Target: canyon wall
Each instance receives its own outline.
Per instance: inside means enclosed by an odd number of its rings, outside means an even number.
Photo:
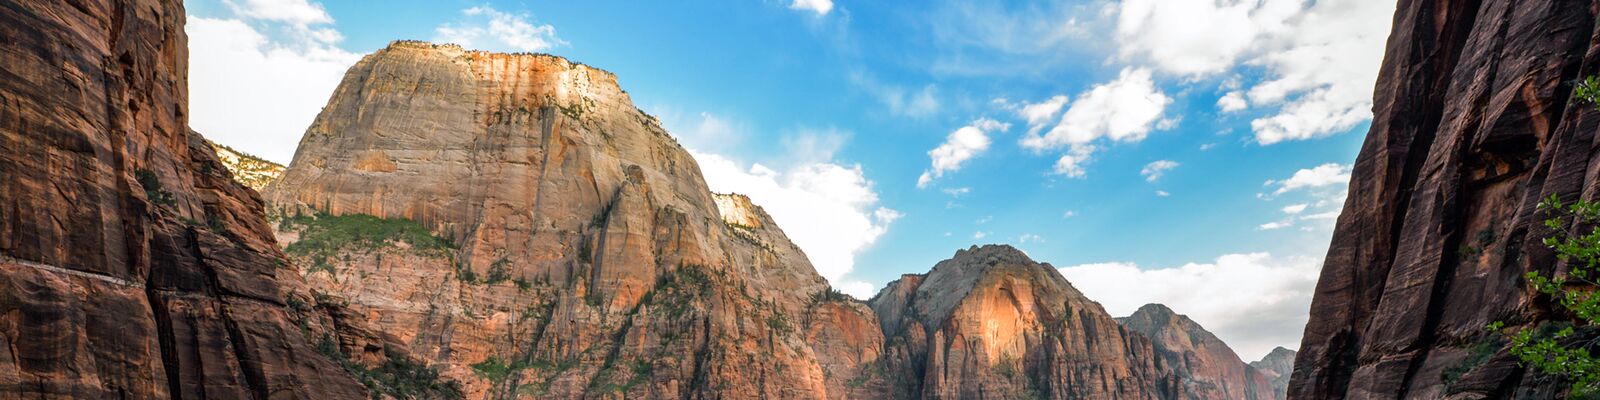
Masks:
[[[187,129],[187,55],[183,4],[175,0],[43,1],[22,0],[0,5],[0,120],[0,334],[0,398],[69,399],[108,398],[366,398],[369,393],[336,362],[319,354],[288,315],[283,294],[300,281],[281,254],[263,217],[260,196],[233,181],[205,140]]]
[[[1600,120],[1594,105],[1572,99],[1575,79],[1597,74],[1596,6],[1590,1],[1552,0],[1400,1],[1374,95],[1374,119],[1356,162],[1345,208],[1339,219],[1318,286],[1289,389],[1291,399],[1386,398],[1555,398],[1563,395],[1563,384],[1527,369],[1506,352],[1504,340],[1483,328],[1496,320],[1518,330],[1564,317],[1550,313],[1547,301],[1534,296],[1522,278],[1527,271],[1553,272],[1559,263],[1541,241],[1555,233],[1541,223],[1549,216],[1536,209],[1540,200],[1554,195],[1566,200],[1596,199],[1600,185],[1595,132]]]
[[[693,158],[650,116],[636,109],[611,73],[549,55],[488,53],[422,42],[400,41],[364,58],[352,68],[305,135],[288,170],[265,191],[285,246],[301,265],[315,291],[349,299],[351,308],[425,359],[445,365],[445,375],[463,383],[469,398],[504,398],[520,396],[628,398],[851,398],[848,382],[879,350],[882,335],[859,327],[875,325],[876,317],[863,304],[833,293],[803,255],[761,209],[742,196],[710,193]],[[442,245],[349,247],[337,242],[328,254],[313,249],[327,245],[325,233],[413,223],[439,235]]]
[[[1180,383],[1175,398],[1238,399],[1274,399],[1283,397],[1272,386],[1267,375],[1253,366],[1245,364],[1230,347],[1197,323],[1161,304],[1146,304],[1130,316],[1117,319],[1122,325],[1151,339],[1156,350],[1156,356],[1176,374]]]

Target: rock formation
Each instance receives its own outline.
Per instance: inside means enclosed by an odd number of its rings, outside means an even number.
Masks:
[[[1159,304],[1147,304],[1130,316],[1116,319],[1124,326],[1152,340],[1158,357],[1177,376],[1180,384],[1174,398],[1215,399],[1272,399],[1279,398],[1271,388],[1268,376],[1241,361],[1235,352],[1214,335],[1187,317]]]
[[[222,165],[231,173],[234,179],[245,186],[258,191],[264,190],[267,185],[277,180],[285,170],[284,166],[234,149],[227,146],[208,141]]]
[[[1551,234],[1535,204],[1553,194],[1569,201],[1600,197],[1600,171],[1595,144],[1600,112],[1572,97],[1574,79],[1600,73],[1600,32],[1596,32],[1596,9],[1592,2],[1560,0],[1486,1],[1400,1],[1377,84],[1372,125],[1354,167],[1348,200],[1339,219],[1318,286],[1289,389],[1290,397],[1301,399],[1376,398],[1552,398],[1563,396],[1563,384],[1522,367],[1484,327],[1497,320],[1519,330],[1561,316],[1552,314],[1521,278],[1527,271],[1555,271],[1558,261],[1540,242]]]
[[[0,349],[0,397],[39,399],[160,398],[366,398],[369,392],[338,363],[319,354],[298,325],[290,319],[284,294],[300,281],[275,246],[257,193],[233,182],[204,139],[187,128],[185,12],[178,0],[121,0],[78,2],[21,0],[0,5],[0,40],[6,43],[0,62],[0,239]]]
[[[1017,249],[999,244],[960,250],[950,259],[939,263],[925,276],[910,275],[887,285],[870,303],[879,315],[888,337],[883,359],[885,398],[955,399],[960,398],[1174,398],[1176,381],[1157,358],[1150,340],[1118,324],[1100,305],[1086,298],[1049,265],[1034,262]]]
[[[391,334],[419,357],[446,365],[445,376],[462,382],[469,398],[547,397],[664,398],[857,398],[847,384],[881,349],[875,315],[865,305],[834,293],[764,212],[740,195],[712,196],[694,160],[651,117],[635,108],[612,74],[554,56],[467,51],[455,46],[401,41],[364,58],[353,67],[305,135],[287,172],[264,192],[279,218],[279,236],[316,291],[346,298],[355,314]]]
[[[1296,352],[1282,347],[1276,347],[1267,355],[1260,360],[1249,363],[1249,366],[1266,376],[1273,393],[1278,398],[1285,398],[1289,380],[1292,372]]]

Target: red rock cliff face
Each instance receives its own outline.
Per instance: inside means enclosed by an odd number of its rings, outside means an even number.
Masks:
[[[1534,205],[1549,195],[1594,200],[1600,193],[1595,133],[1600,117],[1590,106],[1571,100],[1572,80],[1600,72],[1597,60],[1596,6],[1590,1],[1523,0],[1400,1],[1377,87],[1373,124],[1354,167],[1349,194],[1322,272],[1289,390],[1291,399],[1371,398],[1553,398],[1561,386],[1524,369],[1502,349],[1478,363],[1469,349],[1489,340],[1482,328],[1491,321],[1506,321],[1515,327],[1550,318],[1520,278],[1526,271],[1552,271],[1557,264],[1540,240],[1550,235]]]
[[[1177,393],[1172,375],[1157,359],[1151,340],[1120,325],[1099,306],[1072,287],[1053,267],[1030,260],[1022,252],[1011,247],[990,245],[958,251],[952,259],[941,262],[925,276],[908,276],[890,284],[870,302],[884,319],[882,325],[889,333],[883,363],[884,398],[963,399],[986,398],[1131,399],[1172,398]]]
[[[1152,340],[1158,357],[1179,379],[1180,385],[1173,398],[1186,399],[1275,399],[1281,397],[1273,390],[1267,375],[1242,361],[1233,350],[1214,335],[1186,316],[1178,314],[1166,306],[1158,304],[1147,304],[1128,317],[1116,319],[1124,326]]]
[[[827,284],[765,213],[742,196],[711,194],[695,162],[654,119],[635,108],[612,74],[550,55],[471,52],[455,46],[402,41],[374,53],[352,67],[326,107],[306,133],[287,172],[264,192],[272,208],[288,214],[313,210],[334,215],[364,214],[417,221],[459,246],[446,252],[421,253],[398,247],[378,249],[347,248],[325,268],[305,268],[312,289],[351,298],[351,307],[422,357],[445,365],[446,375],[464,383],[469,398],[860,398],[846,383],[879,352],[882,340],[872,311],[860,302],[826,295]],[[286,245],[298,242],[300,231],[280,231]]]
[[[0,393],[9,398],[83,399],[116,398],[364,398],[368,393],[337,364],[317,354],[285,312],[281,289],[299,278],[287,270],[261,212],[261,199],[232,180],[202,138],[187,129],[185,12],[178,0],[22,1],[0,4],[0,132],[0,349]]]

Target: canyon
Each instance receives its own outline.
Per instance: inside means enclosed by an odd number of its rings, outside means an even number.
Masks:
[[[1277,399],[1269,377],[1287,375],[1282,359],[1250,366],[1198,324],[1158,304],[1119,321],[1081,293],[1054,268],[1006,245],[963,248],[925,274],[904,275],[867,302],[834,291],[765,211],[745,196],[710,192],[695,161],[655,119],[637,108],[609,72],[550,55],[489,53],[417,41],[397,41],[353,65],[284,168],[208,142],[187,124],[185,11],[177,0],[113,0],[104,2],[21,1],[0,9],[0,37],[19,44],[0,63],[0,209],[0,348],[0,392],[22,398],[245,398],[268,399],[450,398],[1054,398]]]

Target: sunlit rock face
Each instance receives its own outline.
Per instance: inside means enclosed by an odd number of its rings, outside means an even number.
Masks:
[[[1374,96],[1374,119],[1355,164],[1348,198],[1336,228],[1315,295],[1289,389],[1291,399],[1384,398],[1563,398],[1564,384],[1523,367],[1484,326],[1498,320],[1517,330],[1560,317],[1529,290],[1521,276],[1530,271],[1554,272],[1560,264],[1541,241],[1555,233],[1541,223],[1549,216],[1536,208],[1537,202],[1554,194],[1568,201],[1600,197],[1600,150],[1596,147],[1597,113],[1593,106],[1572,98],[1574,80],[1597,73],[1596,10],[1592,2],[1547,0],[1489,0],[1460,2],[1400,1]]]
[[[290,398],[367,398],[369,392],[336,362],[320,355],[286,308],[284,293],[302,283],[275,246],[256,192],[234,182],[207,142],[187,128],[187,59],[184,6],[177,0],[44,1],[18,0],[0,5],[0,41],[5,43],[0,62],[0,208],[0,349],[0,397],[33,399]]]
[[[237,182],[256,191],[264,190],[266,186],[275,181],[280,177],[286,168],[282,165],[239,151],[227,146],[208,141],[218,160],[227,170]]]
[[[1277,399],[1283,396],[1273,389],[1268,375],[1241,361],[1235,352],[1213,334],[1197,323],[1161,304],[1148,304],[1137,310],[1133,315],[1117,319],[1124,326],[1152,340],[1161,363],[1168,367],[1179,379],[1180,385],[1175,397],[1190,399]]]
[[[270,207],[283,218],[278,233],[314,289],[350,299],[352,308],[420,356],[445,366],[445,375],[463,383],[469,398],[525,396],[561,398],[859,398],[847,383],[882,350],[873,310],[854,300],[826,295],[828,286],[765,212],[742,196],[712,196],[695,162],[652,117],[635,108],[612,74],[554,56],[467,51],[455,46],[401,41],[368,56],[352,68],[305,136],[285,175],[264,192]],[[292,222],[320,214],[329,222],[360,215],[416,222],[452,245],[425,251],[405,246],[345,247],[331,258],[296,252],[311,230]]]
[[[891,283],[870,303],[885,319],[882,325],[889,333],[883,362],[888,366],[884,384],[891,398],[1011,398],[1032,396],[1050,398],[1168,398],[1175,393],[1171,374],[1159,365],[1150,340],[1121,326],[1096,303],[1086,298],[1049,265],[1034,262],[1017,249],[999,244],[960,250],[950,259],[939,263],[927,275],[910,275]]]

